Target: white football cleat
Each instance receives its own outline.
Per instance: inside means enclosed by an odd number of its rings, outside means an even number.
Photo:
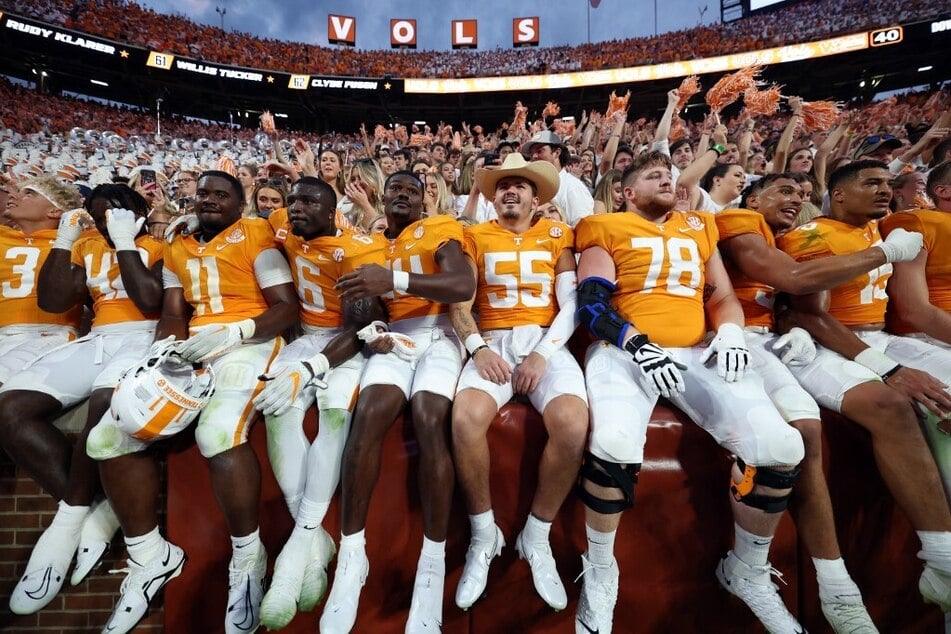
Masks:
[[[267,553],[263,546],[259,546],[257,554],[242,561],[240,567],[236,567],[233,558],[229,565],[229,585],[228,604],[225,622],[225,634],[244,634],[257,631],[260,621],[260,609],[264,594],[264,588],[267,566]]]
[[[567,595],[557,570],[548,541],[532,543],[524,541],[524,532],[519,534],[515,546],[520,558],[525,560],[530,564],[535,589],[544,601],[556,610],[563,610],[567,605]]]
[[[421,558],[416,574],[410,611],[405,628],[405,634],[429,634],[441,632],[442,618],[442,609],[445,573],[445,565],[443,560],[434,561]]]
[[[492,559],[500,555],[501,551],[505,544],[504,537],[499,527],[495,524],[494,528],[493,540],[488,542],[473,539],[470,543],[466,556],[466,561],[463,572],[456,591],[455,600],[457,606],[464,610],[470,608],[482,595],[486,588],[489,569]]]
[[[742,600],[771,634],[804,634],[805,630],[791,614],[783,602],[776,585],[769,578],[774,574],[781,578],[781,574],[770,566],[750,566],[738,558],[733,551],[729,551],[726,557],[720,560],[716,570],[716,576],[721,585],[729,592]]]
[[[313,537],[309,558],[305,566],[298,602],[299,611],[311,612],[323,598],[326,593],[328,585],[327,569],[330,562],[336,552],[336,548],[332,538],[322,527],[318,526]]]
[[[822,612],[836,634],[880,634],[867,611],[860,593],[855,594],[839,595],[824,599],[820,594],[820,604]]]
[[[369,563],[363,549],[351,551],[344,556],[338,558],[334,581],[330,594],[319,623],[319,630],[321,634],[348,634],[355,624],[360,595],[363,586],[368,575]]]
[[[925,602],[935,604],[945,613],[951,613],[951,574],[937,569],[926,564],[919,580],[919,590]]]
[[[127,560],[128,568],[112,572],[122,572],[127,574],[120,587],[120,597],[109,620],[103,630],[103,634],[124,634],[133,630],[147,613],[149,605],[159,591],[172,579],[179,576],[186,560],[184,552],[176,545],[166,542],[163,552],[144,565],[139,565],[131,559]]]
[[[278,630],[287,626],[297,613],[299,596],[305,568],[311,550],[312,532],[304,532],[295,529],[276,560],[270,585],[261,603],[260,622],[269,630]]]
[[[77,547],[79,539],[79,534],[69,534],[67,531],[50,526],[42,534],[34,547],[26,567],[26,571],[12,591],[9,602],[10,608],[13,613],[21,615],[33,614],[48,605],[57,595],[65,582],[67,571]]]
[[[613,623],[613,614],[618,594],[619,571],[616,560],[612,559],[610,566],[596,566],[590,563],[585,554],[582,558],[583,569],[579,576],[582,580],[582,586],[575,621],[575,628],[576,634],[611,634]]]
[[[98,566],[109,550],[110,543],[119,528],[119,521],[107,499],[102,499],[92,505],[91,509],[84,520],[80,534],[79,547],[76,553],[76,563],[70,581],[73,586],[79,585]]]

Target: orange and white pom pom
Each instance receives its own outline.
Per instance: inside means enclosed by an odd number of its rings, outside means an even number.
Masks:
[[[775,114],[778,109],[782,95],[780,91],[780,86],[774,84],[764,90],[759,90],[754,87],[748,89],[743,93],[745,106],[748,113],[752,116],[767,116]]]
[[[686,105],[690,98],[701,91],[701,86],[697,76],[694,74],[683,79],[678,89],[679,100],[677,106],[677,111],[681,111]]]
[[[757,79],[763,68],[761,65],[753,65],[723,76],[705,95],[706,102],[714,113],[719,113],[726,107],[733,103],[748,89],[755,88]]]
[[[616,112],[627,110],[631,93],[629,89],[625,95],[618,97],[614,91],[612,91],[609,100],[608,108],[603,117],[604,120],[609,120]]]
[[[816,102],[803,102],[802,107],[802,124],[803,130],[809,132],[814,131],[831,129],[835,124],[841,110],[841,104],[830,101],[820,101]]]
[[[521,101],[517,101],[515,106],[512,128],[517,131],[526,129],[528,108],[524,106]]]
[[[557,117],[560,113],[560,107],[556,102],[548,101],[542,113],[542,118],[546,119],[550,117]]]

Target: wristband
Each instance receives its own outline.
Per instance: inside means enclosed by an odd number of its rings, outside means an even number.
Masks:
[[[649,343],[649,339],[647,335],[641,333],[630,338],[624,345],[624,349],[633,355],[642,347],[648,343]]]
[[[719,144],[714,144],[709,148],[717,153],[718,157],[723,155],[726,149],[723,145]]]
[[[853,361],[867,368],[879,376],[883,378],[889,377],[901,368],[900,364],[883,353],[869,347],[864,350],[854,357]]]
[[[489,349],[489,345],[482,345],[474,349],[470,354],[470,357],[473,358],[477,353],[478,352],[484,349]]]
[[[394,270],[393,273],[393,284],[394,290],[404,293],[408,292],[409,278],[409,273],[404,271]]]
[[[487,344],[480,333],[476,332],[467,336],[464,343],[466,350],[469,352],[470,356],[474,355],[475,351],[479,349],[487,346]]]

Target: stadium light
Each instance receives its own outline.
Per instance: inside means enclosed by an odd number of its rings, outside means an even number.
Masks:
[[[416,126],[422,125],[426,125],[426,121],[414,121],[414,125],[418,125]]]
[[[918,72],[924,72],[929,71],[933,69],[933,65],[929,65],[921,67],[918,68]]]
[[[860,81],[859,86],[860,88],[864,88],[866,84],[865,80],[861,80],[863,81]]]
[[[274,113],[274,117],[279,118],[287,118],[290,116],[284,113]]]
[[[93,84],[102,86],[107,87],[110,85],[106,82],[94,79],[90,79],[90,82]]]

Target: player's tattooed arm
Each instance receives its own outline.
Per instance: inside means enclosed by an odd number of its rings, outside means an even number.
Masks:
[[[704,305],[712,297],[716,290],[717,286],[713,284],[709,283],[705,283],[703,290],[703,299]]]

